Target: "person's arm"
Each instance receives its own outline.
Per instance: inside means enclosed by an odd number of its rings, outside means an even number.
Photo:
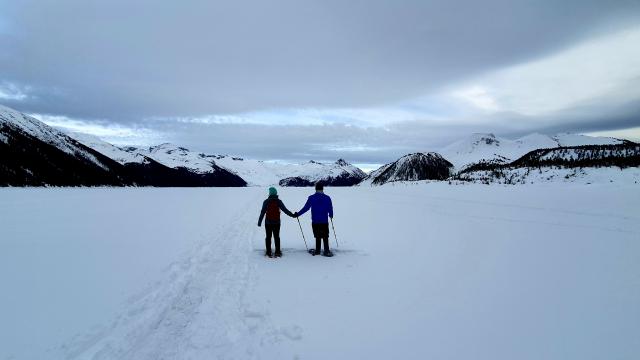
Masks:
[[[282,201],[283,200],[279,200],[279,208],[287,215],[291,217],[294,217],[293,213],[290,212],[286,207]]]
[[[258,222],[258,226],[261,226],[262,221],[264,216],[266,212],[267,207],[267,203],[266,200],[263,204],[259,218]]]
[[[300,216],[308,211],[311,207],[311,197],[309,197],[303,208],[298,212],[297,211],[298,216]]]
[[[329,217],[332,218],[333,218],[333,208],[331,198],[329,198]]]

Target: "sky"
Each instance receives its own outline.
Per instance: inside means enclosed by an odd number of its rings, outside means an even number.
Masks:
[[[0,0],[0,103],[32,115],[58,128],[92,134],[117,145],[150,145],[169,142],[207,153],[238,155],[257,159],[293,161],[346,159],[357,164],[381,164],[413,151],[433,151],[475,132],[489,132],[512,139],[533,132],[547,133],[572,132],[640,139],[640,1],[463,0],[454,1],[382,0],[169,1],[135,0],[90,1],[84,0]]]

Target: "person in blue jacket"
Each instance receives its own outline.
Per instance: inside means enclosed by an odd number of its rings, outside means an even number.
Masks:
[[[328,256],[333,256],[333,255],[329,247],[329,217],[333,219],[333,210],[331,198],[327,195],[323,193],[323,184],[318,182],[315,186],[316,191],[314,195],[309,196],[305,205],[299,212],[294,213],[294,217],[298,217],[306,213],[310,208],[311,212],[313,233],[316,240],[316,249],[311,251],[313,256],[321,254],[321,238],[324,245],[324,251],[321,255]]]

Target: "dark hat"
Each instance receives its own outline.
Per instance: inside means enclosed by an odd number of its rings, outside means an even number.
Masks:
[[[323,186],[324,187],[322,183],[321,182],[317,182],[315,185],[315,189],[318,190],[323,190]]]

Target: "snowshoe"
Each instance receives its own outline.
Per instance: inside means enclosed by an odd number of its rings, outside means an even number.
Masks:
[[[282,252],[278,251],[276,251],[274,255],[277,259],[278,258],[282,257]]]
[[[265,252],[265,256],[271,258],[273,258],[273,256],[271,252]]]
[[[334,256],[332,252],[329,250],[325,250],[322,254],[323,256],[328,257],[332,257]]]
[[[316,251],[315,249],[309,249],[308,251],[311,255],[316,256],[316,255],[320,255],[320,251]]]

